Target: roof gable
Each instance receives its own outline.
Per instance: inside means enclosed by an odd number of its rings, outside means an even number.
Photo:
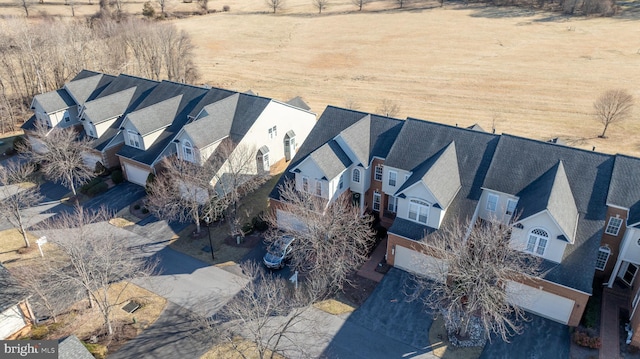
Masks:
[[[339,136],[349,148],[354,155],[356,163],[362,164],[363,166],[368,167],[371,150],[371,116],[367,115],[352,125],[340,132]]]
[[[326,180],[330,180],[334,178],[352,164],[351,160],[335,140],[331,140],[313,152],[309,156],[317,165],[324,175]]]
[[[130,123],[136,128],[140,135],[144,136],[151,133],[167,127],[174,121],[181,101],[183,96],[181,94],[176,96],[142,109],[129,113],[127,117]]]
[[[455,142],[452,142],[433,156],[425,161],[414,170],[413,173],[396,193],[396,197],[417,183],[422,183],[432,194],[441,208],[445,209],[449,207],[461,187],[461,183],[458,164]]]
[[[307,104],[300,96],[297,96],[287,101],[288,102],[285,103],[303,110],[308,111],[311,109]]]
[[[239,94],[236,93],[212,104],[205,106],[200,112],[196,120],[184,126],[185,133],[192,139],[194,146],[199,148],[203,148],[228,136],[229,136],[238,103]]]
[[[83,116],[95,124],[98,124],[121,115],[126,111],[136,91],[136,87],[132,87],[125,90],[92,100],[86,103]]]
[[[64,85],[64,87],[78,105],[82,105],[87,101],[91,100],[97,97],[100,92],[115,78],[114,76],[97,73],[95,75],[72,80]]]
[[[48,92],[34,96],[33,102],[37,102],[43,110],[47,113],[53,113],[70,107],[75,105],[75,102],[65,89],[60,89]]]

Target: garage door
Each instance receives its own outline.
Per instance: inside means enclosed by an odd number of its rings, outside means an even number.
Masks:
[[[563,324],[567,324],[575,303],[573,300],[516,282],[510,281],[507,284],[507,297],[510,303],[518,306],[530,312],[555,321],[559,322]]]
[[[125,169],[128,181],[145,187],[147,178],[150,172],[149,171],[130,164],[125,163]]]
[[[447,267],[444,261],[404,247],[395,245],[395,250],[394,267],[402,269],[408,272],[423,276],[436,281],[442,282],[446,277]]]
[[[278,209],[277,212],[277,217],[278,225],[279,229],[287,231],[288,230],[292,230],[302,232],[306,230],[306,225],[299,219],[292,214],[288,212]]]
[[[17,306],[13,306],[0,314],[0,340],[6,339],[6,338],[15,333],[27,325],[22,314]]]
[[[102,161],[101,157],[97,155],[89,153],[83,153],[82,156],[83,160],[85,164],[89,169],[94,170],[97,162]]]

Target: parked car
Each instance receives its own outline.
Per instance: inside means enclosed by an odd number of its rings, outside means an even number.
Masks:
[[[283,235],[280,239],[269,246],[268,250],[263,259],[263,262],[267,268],[272,269],[279,269],[284,268],[285,260],[291,252],[292,248],[292,243],[295,239],[294,237],[287,235]]]

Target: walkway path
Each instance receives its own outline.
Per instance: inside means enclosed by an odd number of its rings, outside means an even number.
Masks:
[[[373,280],[379,282],[384,278],[384,274],[375,271],[379,264],[384,258],[386,253],[387,245],[387,238],[381,241],[372,254],[368,261],[364,263],[362,267],[358,270],[357,274],[365,278]]]
[[[629,298],[623,293],[608,288],[604,288],[602,297],[600,333],[601,337],[601,347],[599,350],[599,359],[614,359],[621,358],[620,353],[619,313],[621,307],[626,307]]]

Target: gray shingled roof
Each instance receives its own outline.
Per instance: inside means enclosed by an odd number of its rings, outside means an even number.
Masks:
[[[369,161],[371,150],[371,136],[366,135],[371,133],[371,116],[367,115],[357,122],[340,132],[340,136],[355,155],[357,162],[365,167],[369,166]]]
[[[58,351],[58,359],[95,359],[93,356],[82,343],[75,335],[71,335],[63,339],[59,340]]]
[[[487,132],[478,124],[476,123],[472,125],[466,128],[473,130],[481,132]]]
[[[183,96],[180,94],[171,98],[132,112],[127,115],[128,120],[135,126],[141,136],[143,136],[167,127],[174,121]]]
[[[195,118],[200,115],[200,112],[207,106],[217,102],[234,94],[237,92],[218,88],[209,88],[206,94],[192,110],[188,117]]]
[[[99,73],[92,76],[84,77],[80,79],[75,79],[65,84],[64,87],[78,105],[82,105],[87,101],[89,101],[97,97],[97,96],[115,77],[110,75],[100,74]]]
[[[640,186],[638,186],[638,179],[640,179],[640,159],[619,154],[615,156],[615,162],[607,198],[607,204],[611,204],[617,206],[629,209],[629,213],[627,221],[627,225],[634,225],[640,222]]]
[[[194,147],[203,148],[224,138],[229,136],[238,104],[239,94],[234,94],[216,102],[208,105],[204,107],[200,116],[203,116],[184,126],[184,130],[192,140]]]
[[[435,197],[438,204],[444,209],[448,208],[451,203],[460,189],[461,185],[455,142],[453,140],[451,143],[417,167],[413,173],[396,193],[396,197],[406,189],[421,181],[431,192]]]
[[[301,109],[308,111],[310,110],[310,108],[307,104],[300,96],[297,96],[287,101],[286,104],[288,104]]]
[[[556,221],[568,239],[569,243],[574,243],[574,235],[578,219],[578,213],[575,202],[567,177],[562,160],[535,180],[518,194],[519,199],[516,211],[520,216],[519,220],[524,220],[531,216],[546,210]]]
[[[309,156],[318,166],[325,176],[325,179],[332,179],[342,172],[352,164],[351,160],[335,140],[331,140],[310,154]]]
[[[114,118],[118,117],[124,113],[128,107],[136,91],[136,87],[131,87],[119,92],[100,97],[85,104],[84,115],[82,116],[96,124],[98,124]]]
[[[501,137],[489,170],[485,178],[483,187],[511,194],[519,194],[532,183],[532,179],[538,179],[562,160],[566,175],[579,215],[575,243],[567,245],[561,263],[550,269],[542,276],[546,279],[591,294],[595,262],[602,233],[606,211],[605,203],[614,161],[614,156],[562,146],[503,134]]]
[[[279,199],[279,186],[287,181],[292,181],[294,174],[289,171],[296,167],[301,161],[318,148],[334,138],[342,131],[370,114],[357,111],[328,106],[322,114],[306,139],[299,148],[291,162],[270,194],[270,198]],[[371,157],[377,156],[382,158],[386,157],[388,152],[400,130],[404,121],[375,115],[370,115],[372,120],[371,123],[369,137],[375,139],[369,143],[373,143],[371,150]]]
[[[37,101],[46,113],[53,113],[76,105],[74,101],[67,91],[63,89],[52,91],[41,94],[39,94],[34,97],[34,101]]]
[[[28,298],[28,294],[24,288],[20,286],[13,276],[10,273],[1,263],[0,266],[0,313],[11,307],[16,304]]]

